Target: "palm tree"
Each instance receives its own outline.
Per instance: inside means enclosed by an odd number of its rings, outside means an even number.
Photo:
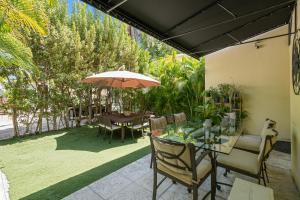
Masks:
[[[6,80],[1,82],[10,82],[10,77],[18,77],[14,74],[4,72],[10,67],[21,73],[24,72],[25,74],[34,66],[32,60],[32,54],[30,49],[26,45],[26,33],[33,31],[40,35],[44,36],[47,32],[47,28],[48,20],[45,10],[45,2],[41,1],[29,0],[0,0],[0,68],[1,66],[0,74],[2,74]],[[14,131],[15,135],[18,135],[17,110],[14,101],[11,106],[13,115],[13,121]],[[20,81],[16,80],[14,84],[18,85],[16,84]],[[50,0],[52,1],[48,3],[53,3],[55,0]],[[14,83],[9,84],[11,85]]]
[[[47,31],[47,27],[48,21],[44,7],[44,3],[40,1],[28,0],[0,0],[0,66],[20,66],[24,67],[32,65],[31,57],[32,57],[30,49],[26,47],[26,42],[23,36],[27,31],[33,31],[41,35],[46,35]],[[53,3],[55,1],[51,0],[49,3]]]

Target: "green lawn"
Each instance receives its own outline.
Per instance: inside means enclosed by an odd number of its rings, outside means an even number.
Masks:
[[[18,138],[0,142],[0,168],[7,176],[9,183],[10,197],[12,200],[19,199],[33,200],[60,199],[68,195],[110,173],[142,157],[150,152],[149,143],[149,138],[145,137],[144,140],[140,135],[136,140],[132,140],[129,133],[124,143],[121,143],[120,134],[116,134],[112,144],[108,144],[107,140],[97,137],[97,128],[90,126],[83,126],[85,127],[47,133],[37,136],[29,136],[25,138]]]

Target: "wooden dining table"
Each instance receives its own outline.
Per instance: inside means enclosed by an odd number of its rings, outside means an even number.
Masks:
[[[101,116],[109,119],[113,122],[121,125],[121,134],[122,142],[124,142],[125,134],[125,126],[129,123],[131,122],[138,117],[142,115],[141,114],[135,113],[133,113],[129,115],[125,115],[122,113],[117,113],[113,114],[109,114]]]

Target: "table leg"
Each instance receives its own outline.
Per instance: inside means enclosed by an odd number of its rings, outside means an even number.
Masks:
[[[122,122],[121,128],[121,132],[122,142],[124,142],[125,134],[125,128],[123,123]]]
[[[212,152],[212,167],[211,182],[211,200],[215,200],[216,193],[217,181],[217,173],[216,158],[216,152]]]

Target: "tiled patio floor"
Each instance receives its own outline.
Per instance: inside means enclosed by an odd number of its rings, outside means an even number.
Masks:
[[[65,200],[148,200],[152,200],[152,180],[153,176],[152,171],[149,167],[150,159],[150,154],[144,157],[97,181],[66,197]],[[270,178],[270,183],[268,186],[274,189],[275,199],[278,200],[299,200],[300,198],[299,194],[293,182],[290,171],[290,155],[281,152],[273,151],[268,162],[268,166]],[[157,199],[162,200],[181,200],[192,199],[191,195],[184,186],[177,184],[173,184],[171,180],[166,179],[163,184],[159,187]],[[237,177],[254,182],[258,182],[256,180],[233,172],[226,177],[222,176],[223,168],[218,171],[218,181],[233,183],[235,177]],[[231,188],[229,187],[222,186],[222,191],[217,191],[217,199],[227,199]],[[208,179],[199,189],[199,199],[201,199],[210,188],[210,180]],[[162,179],[161,175],[158,179]]]

